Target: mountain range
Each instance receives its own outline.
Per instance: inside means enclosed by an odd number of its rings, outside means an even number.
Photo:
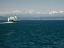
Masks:
[[[64,20],[64,14],[16,14],[16,15],[18,18],[18,20]],[[0,16],[0,20],[7,20],[7,18],[11,16],[16,16],[11,14],[10,14],[6,14],[2,16]]]

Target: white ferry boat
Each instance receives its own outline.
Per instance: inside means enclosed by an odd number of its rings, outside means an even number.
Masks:
[[[17,17],[16,16],[12,16],[8,18],[8,22],[16,22],[17,21]]]

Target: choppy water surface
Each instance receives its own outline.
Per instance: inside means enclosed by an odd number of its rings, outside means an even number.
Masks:
[[[8,23],[4,24],[0,24],[0,48],[64,48],[64,21],[62,20],[57,21],[59,20],[38,20],[40,21],[36,20],[23,20],[21,21],[20,21],[16,23],[10,23],[12,24]]]

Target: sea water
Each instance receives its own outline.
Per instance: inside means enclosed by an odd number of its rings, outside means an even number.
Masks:
[[[64,48],[64,20],[22,20],[16,23],[7,23],[1,24],[3,21],[0,21],[0,44],[0,48]]]

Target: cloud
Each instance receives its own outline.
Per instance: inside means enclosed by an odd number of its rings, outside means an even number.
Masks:
[[[35,10],[31,10],[31,9],[25,12],[26,13],[34,14],[35,12]]]
[[[10,14],[11,12],[6,11],[4,12],[0,12],[0,14]]]
[[[0,14],[3,14],[3,12],[0,12]]]
[[[35,12],[35,14],[43,14],[45,13],[39,12]]]
[[[14,14],[21,13],[21,11],[17,10],[13,10],[15,11],[10,11],[0,12],[0,14]]]
[[[59,13],[57,11],[53,11],[48,14],[52,14]]]
[[[15,13],[20,13],[22,11],[17,10],[15,10],[11,12]]]
[[[59,11],[59,13],[64,13],[64,11],[60,10],[62,11]]]
[[[54,14],[58,14],[56,13],[61,14],[63,13],[64,15],[64,11],[63,10],[59,11],[52,11],[48,13],[44,13],[37,11],[30,9],[26,11],[14,10],[10,11],[0,12],[0,14],[52,14],[50,15]]]
[[[64,11],[63,10],[59,11],[58,12],[56,11],[52,11],[48,14],[56,14],[56,13],[60,14],[64,14]]]
[[[42,12],[38,12],[34,10],[30,10],[32,9],[29,10],[24,13],[35,14],[42,14]]]

